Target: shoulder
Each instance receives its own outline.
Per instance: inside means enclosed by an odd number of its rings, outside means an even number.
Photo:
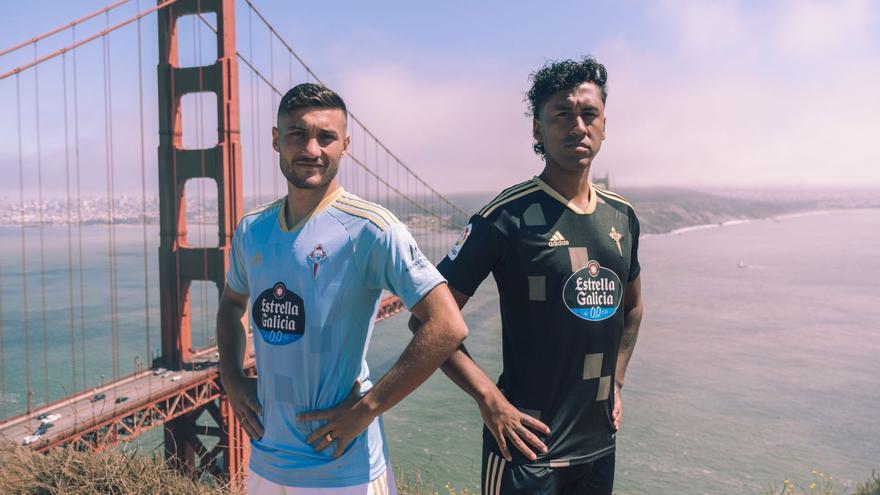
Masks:
[[[605,204],[629,216],[630,215],[635,217],[635,209],[631,203],[621,195],[600,187],[593,184],[593,189],[597,195],[597,204]]]
[[[487,219],[496,219],[504,212],[508,212],[532,203],[530,196],[537,193],[541,190],[540,186],[532,179],[531,179],[509,187],[504,190],[477,212],[475,216],[481,217]]]
[[[403,226],[402,222],[388,209],[378,204],[368,201],[348,192],[344,192],[333,202],[328,210],[332,216],[338,220],[353,238],[357,237],[366,236],[374,238],[383,236],[387,232]]]
[[[282,196],[281,198],[265,204],[256,207],[246,212],[240,220],[236,230],[241,234],[248,232],[257,226],[269,223],[270,225],[276,223],[279,213],[285,204],[286,196]]]

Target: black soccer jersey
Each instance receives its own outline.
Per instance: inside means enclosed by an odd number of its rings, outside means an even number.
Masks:
[[[631,204],[618,195],[592,185],[589,207],[582,211],[537,177],[507,189],[473,216],[461,237],[437,267],[452,287],[470,297],[491,271],[498,286],[502,324],[503,370],[497,384],[511,403],[524,412],[540,419],[552,429],[546,441],[549,453],[539,456],[536,462],[549,467],[562,467],[590,461],[613,450],[615,443],[611,416],[617,355],[624,319],[623,299],[626,284],[638,277],[640,269],[637,257],[639,224]],[[514,449],[510,449],[516,463],[530,462]],[[498,453],[497,445],[486,430],[483,439]]]

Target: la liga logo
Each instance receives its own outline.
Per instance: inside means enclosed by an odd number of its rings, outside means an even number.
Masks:
[[[566,282],[563,291],[563,300],[570,311],[581,319],[592,321],[601,321],[609,318],[615,314],[620,305],[623,294],[623,289],[620,279],[614,271],[603,267],[595,260],[591,260],[587,266],[572,274]]]
[[[253,321],[264,341],[274,345],[284,345],[294,342],[303,336],[305,328],[305,310],[302,297],[287,289],[283,282],[278,282],[271,288],[264,290],[254,301],[252,309]]]

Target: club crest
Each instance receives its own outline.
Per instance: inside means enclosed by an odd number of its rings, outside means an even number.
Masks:
[[[312,263],[313,273],[313,277],[316,281],[320,265],[327,257],[328,255],[327,251],[324,248],[320,242],[309,254],[307,260]]]
[[[622,250],[621,241],[623,237],[623,234],[616,230],[616,229],[613,225],[608,235],[615,243],[619,252],[620,256],[623,256]]]

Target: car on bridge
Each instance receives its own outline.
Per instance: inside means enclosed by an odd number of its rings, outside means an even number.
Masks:
[[[107,396],[103,393],[96,393],[90,400],[90,402],[95,403],[99,401],[104,400]]]
[[[41,435],[35,435],[37,434],[33,435],[24,436],[22,444],[26,446],[34,443],[38,441],[42,438]]]
[[[44,413],[37,417],[43,424],[51,424],[53,423],[62,417],[62,415],[57,413],[53,414]]]

